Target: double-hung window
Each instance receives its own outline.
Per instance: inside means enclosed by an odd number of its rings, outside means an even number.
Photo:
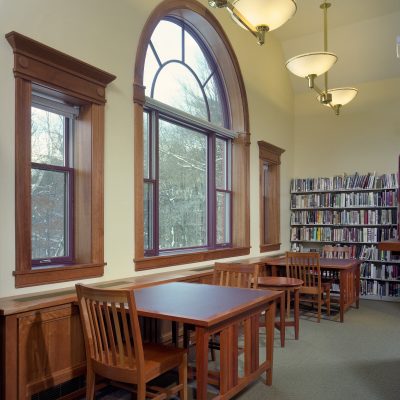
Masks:
[[[78,114],[80,108],[33,93],[31,111],[31,192],[32,226],[31,234],[32,250],[32,264],[33,268],[55,264],[65,264],[74,262],[74,247],[73,242],[74,234],[74,211],[73,207],[74,191],[73,149],[74,129],[74,121]]]
[[[104,225],[103,218],[104,132],[105,88],[116,77],[57,50],[15,32],[5,35],[14,52],[15,101],[15,199],[16,245],[15,286],[20,287],[97,277],[104,274]]]
[[[144,71],[144,80],[146,100],[144,107],[143,169],[144,173],[144,253],[148,256],[216,249],[232,246],[232,141],[237,135],[231,130],[226,95],[218,67],[210,53],[195,32],[181,20],[169,17],[160,21],[153,33],[147,49]]]

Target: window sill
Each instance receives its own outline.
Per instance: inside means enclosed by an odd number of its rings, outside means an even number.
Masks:
[[[281,243],[276,243],[272,244],[266,244],[260,245],[260,252],[268,252],[273,251],[280,250]]]
[[[170,266],[186,264],[224,258],[246,255],[250,254],[250,247],[235,247],[235,248],[211,250],[193,253],[187,253],[152,257],[140,258],[134,260],[135,264],[135,270],[139,271],[160,268]]]
[[[57,267],[41,268],[34,269],[27,271],[14,271],[13,274],[15,277],[15,286],[16,288],[61,282],[91,278],[103,276],[105,263],[97,263],[95,264],[74,264],[70,266],[62,265]]]

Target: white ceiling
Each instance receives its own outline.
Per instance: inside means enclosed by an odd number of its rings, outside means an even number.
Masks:
[[[338,55],[338,60],[329,73],[329,87],[355,86],[360,83],[400,77],[400,59],[396,58],[396,38],[400,33],[400,0],[330,0],[332,5],[328,10],[328,50]],[[312,51],[323,51],[323,13],[319,6],[324,1],[320,0],[297,0],[297,12],[293,18],[280,28],[270,33],[275,35],[282,43],[285,58],[288,59],[296,55]],[[300,93],[308,90],[306,81],[291,74],[291,80],[295,93]],[[318,78],[319,86],[322,86],[322,77]],[[268,47],[268,42],[264,45]]]

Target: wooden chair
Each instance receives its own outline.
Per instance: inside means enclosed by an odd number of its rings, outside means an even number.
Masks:
[[[157,400],[165,399],[179,392],[180,398],[187,400],[187,353],[185,349],[172,348],[156,344],[143,344],[140,329],[133,290],[116,290],[92,288],[77,284],[76,286],[86,349],[87,365],[86,398],[90,400],[94,399],[95,383],[96,375],[102,376],[120,386],[136,385],[137,400],[144,400],[147,396]],[[179,383],[173,387],[164,390],[148,386],[147,382],[174,368],[178,368],[179,376]]]
[[[229,286],[243,288],[257,288],[258,284],[259,270],[259,266],[256,264],[247,265],[243,265],[235,263],[218,263],[218,262],[214,264],[213,283],[214,285],[225,286]]]
[[[275,325],[280,331],[281,348],[285,346],[285,330],[286,326],[293,326],[295,331],[295,340],[298,340],[299,336],[299,297],[301,286],[303,285],[303,281],[299,279],[285,277],[265,276],[258,277],[258,287],[269,289],[269,290],[282,291],[280,298],[280,318],[278,322],[275,322]],[[294,310],[293,321],[289,321],[285,316],[285,294],[288,300],[288,317],[289,319],[291,293],[293,293],[294,303]]]
[[[213,278],[212,285],[237,287],[242,288],[257,288],[258,285],[259,265],[243,265],[235,263],[215,263],[214,266]],[[209,343],[209,347],[211,351],[212,360],[216,359],[215,358],[214,350],[218,350],[219,346],[218,335],[213,335]],[[194,330],[193,326],[189,324],[184,324],[184,346],[186,349],[189,345],[190,337],[190,331]]]
[[[340,246],[324,245],[322,249],[322,257],[332,259],[351,259],[351,248],[348,246]],[[326,270],[322,276],[323,282],[329,282],[333,285],[338,285],[339,277],[338,271]]]
[[[286,273],[287,277],[299,279],[304,282],[300,289],[301,302],[306,302],[317,303],[317,319],[320,323],[322,307],[322,303],[325,303],[326,307],[327,315],[330,316],[330,283],[322,283],[320,264],[320,257],[318,253],[309,253],[287,252],[286,255]]]
[[[339,259],[350,259],[351,257],[351,248],[347,246],[340,246],[324,245],[322,251],[322,257],[324,258]]]

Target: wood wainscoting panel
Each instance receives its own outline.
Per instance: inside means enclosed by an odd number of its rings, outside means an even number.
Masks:
[[[84,373],[86,368],[84,340],[82,333],[78,306],[71,304],[38,310],[18,316],[18,386],[19,390],[18,399],[26,399],[31,395],[69,380]]]

